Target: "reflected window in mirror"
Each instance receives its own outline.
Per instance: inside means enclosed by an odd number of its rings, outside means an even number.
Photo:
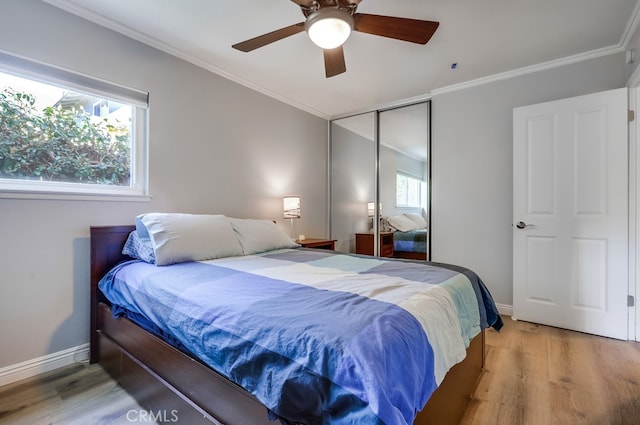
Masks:
[[[423,195],[426,191],[427,184],[420,179],[401,173],[397,173],[396,178],[396,207],[401,208],[418,208],[423,207],[423,201],[424,197]]]

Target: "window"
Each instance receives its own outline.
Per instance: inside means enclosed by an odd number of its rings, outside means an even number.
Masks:
[[[0,196],[8,197],[76,195],[80,196],[93,195],[111,197],[147,196],[146,170],[147,94],[21,58],[0,53]]]
[[[422,207],[422,201],[425,197],[426,183],[419,179],[402,173],[397,173],[396,186],[396,207],[403,208],[417,208]]]

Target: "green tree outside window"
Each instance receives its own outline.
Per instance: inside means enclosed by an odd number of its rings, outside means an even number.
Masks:
[[[0,178],[128,186],[131,179],[131,137],[128,123],[120,123],[93,116],[81,108],[67,108],[48,106],[39,112],[36,107],[36,97],[31,94],[6,87],[0,93]]]

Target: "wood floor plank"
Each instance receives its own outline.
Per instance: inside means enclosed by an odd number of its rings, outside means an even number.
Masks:
[[[620,341],[523,322],[504,317],[505,326],[500,333],[491,330],[486,333],[487,348],[486,365],[474,394],[468,405],[460,425],[640,425],[640,343]],[[0,388],[0,425],[130,425],[137,422],[156,423],[145,418],[143,422],[136,415],[145,414],[139,405],[97,365],[77,364]]]

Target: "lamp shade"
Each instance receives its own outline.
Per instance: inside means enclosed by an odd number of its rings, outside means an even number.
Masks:
[[[283,218],[288,219],[301,218],[301,202],[299,196],[288,196],[283,198]]]
[[[333,49],[342,45],[349,37],[354,24],[353,17],[346,11],[334,8],[322,8],[308,16],[305,24],[305,28],[311,40],[318,46],[324,49]]]
[[[367,205],[368,216],[372,218],[375,214],[375,203],[373,202],[368,202]],[[382,211],[382,203],[380,203],[379,206],[379,212],[381,215]]]

